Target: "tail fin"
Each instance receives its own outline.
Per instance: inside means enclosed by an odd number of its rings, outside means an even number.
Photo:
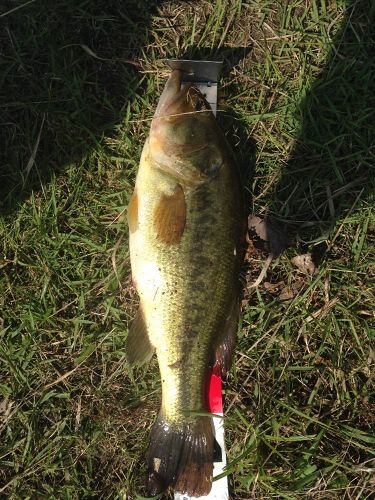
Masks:
[[[212,485],[213,461],[213,448],[214,442],[212,417],[199,416],[190,421],[180,425],[169,423],[160,413],[151,431],[150,443],[148,454],[148,486],[150,495],[155,495],[161,493],[171,485],[175,491],[197,497],[206,495],[210,492]]]

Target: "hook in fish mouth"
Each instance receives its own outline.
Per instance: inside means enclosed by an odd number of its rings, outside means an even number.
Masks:
[[[197,112],[211,112],[211,109],[201,92],[191,83],[183,83],[182,78],[183,72],[180,70],[173,70],[168,80],[167,81],[159,101],[154,117],[157,120],[161,118],[173,123],[183,119],[184,115],[193,114]]]
[[[223,163],[221,158],[217,158],[216,148],[211,148],[216,129],[216,123],[212,111],[201,92],[190,83],[182,83],[182,71],[174,70],[169,77],[159,101],[156,112],[151,124],[149,140],[149,154],[153,161],[153,166],[176,178],[189,188],[199,185],[213,177],[216,170],[211,168],[214,165]]]
[[[184,104],[190,86],[182,87],[182,72],[179,70],[173,70],[165,85],[164,89],[158,103],[154,118],[163,118],[167,119],[178,113],[179,108]]]

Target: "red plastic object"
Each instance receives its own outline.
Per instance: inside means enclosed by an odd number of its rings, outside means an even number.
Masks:
[[[208,375],[208,400],[209,412],[217,414],[223,414],[222,391],[221,366],[219,364],[215,364],[215,365]]]

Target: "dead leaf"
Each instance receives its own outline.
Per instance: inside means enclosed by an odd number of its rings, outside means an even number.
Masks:
[[[292,263],[302,272],[312,275],[316,272],[316,267],[312,259],[312,258],[311,254],[303,254],[301,255],[295,256],[295,257],[291,259]]]
[[[253,214],[251,214],[248,219],[248,236],[250,241],[252,241],[255,247],[274,256],[275,257],[281,254],[289,245],[289,240],[288,231],[285,225],[279,223],[266,218],[263,219]]]
[[[283,287],[285,287],[285,285],[284,281],[281,281],[277,283],[264,282],[263,286],[266,291],[272,294],[277,292]]]
[[[328,302],[321,308],[319,310],[315,311],[305,319],[305,322],[310,322],[317,318],[322,318],[328,314],[338,301],[338,297],[332,299]]]
[[[15,261],[6,259],[0,259],[0,269],[5,267],[9,264],[13,263]]]
[[[5,419],[10,415],[11,409],[14,404],[14,402],[10,401],[7,399],[3,399],[0,403],[0,414],[4,420]]]
[[[279,298],[280,301],[284,301],[288,300],[293,299],[295,295],[295,291],[289,286],[283,288],[278,298]]]
[[[241,309],[243,309],[247,306],[249,302],[249,298],[245,298],[241,300]]]
[[[305,285],[305,278],[298,278],[290,285],[286,286],[282,289],[278,298],[280,301],[284,301],[289,300],[294,298]]]

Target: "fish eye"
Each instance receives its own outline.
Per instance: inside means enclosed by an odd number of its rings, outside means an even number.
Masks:
[[[209,167],[207,173],[210,177],[215,177],[218,173],[220,169],[221,165],[219,162],[213,162]]]

